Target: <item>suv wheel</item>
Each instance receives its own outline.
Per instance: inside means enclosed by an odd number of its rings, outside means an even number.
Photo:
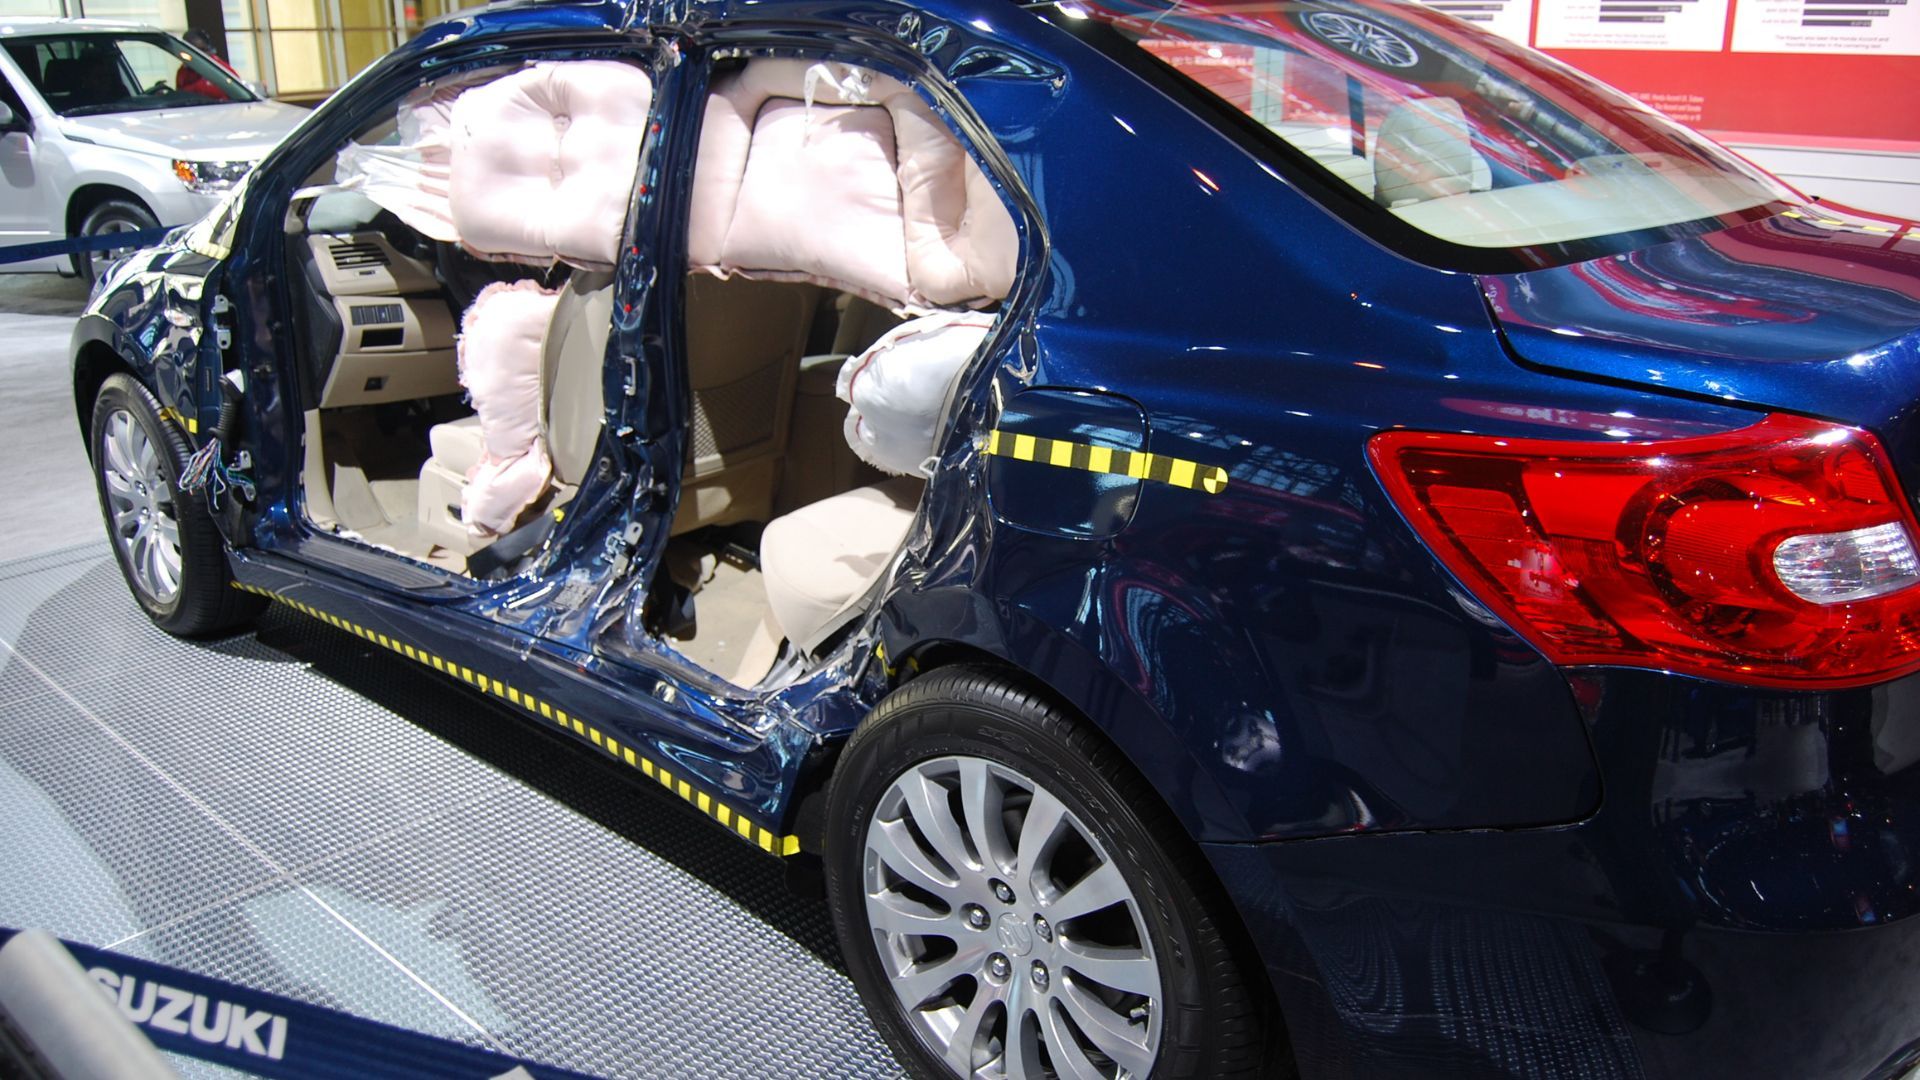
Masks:
[[[145,208],[131,201],[114,199],[103,202],[90,211],[83,220],[78,233],[80,237],[89,238],[121,233],[132,233],[156,228],[160,224]],[[112,248],[102,251],[81,252],[74,256],[77,271],[90,285],[115,262],[136,250],[132,245],[124,248]]]
[[[834,776],[827,814],[826,879],[841,947],[868,1011],[901,1060],[917,1075],[975,1077],[1214,1077],[1286,1075],[1291,1068],[1274,1066],[1264,1001],[1226,939],[1208,869],[1156,796],[1100,734],[1008,675],[990,667],[954,666],[924,676],[886,697],[848,744]]]
[[[129,374],[109,376],[96,398],[89,435],[97,491],[113,551],[131,591],[151,619],[165,631],[184,636],[207,635],[236,628],[256,615],[264,604],[260,597],[233,588],[221,537],[201,497],[180,495],[176,483],[191,453],[183,434],[160,415],[160,407],[149,391]]]

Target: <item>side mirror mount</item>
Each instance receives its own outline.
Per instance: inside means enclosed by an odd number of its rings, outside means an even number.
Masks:
[[[7,103],[0,101],[0,134],[15,132],[28,132],[30,124],[27,117],[17,112]]]

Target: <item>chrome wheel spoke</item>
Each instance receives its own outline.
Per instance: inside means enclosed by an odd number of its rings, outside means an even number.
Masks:
[[[1117,1012],[1098,997],[1070,983],[1056,996],[1078,1028],[1096,1048],[1128,1073],[1143,1078],[1151,1068],[1152,1055],[1146,1044],[1146,1027]]]
[[[1017,1014],[1009,1018],[1004,1057],[1004,1073],[1011,1080],[1024,1080],[1028,1077],[1041,1076],[1041,1057],[1038,1051],[1040,1037],[1038,1015],[1029,1008],[1021,1008]]]
[[[956,872],[979,868],[968,853],[959,822],[954,816],[950,806],[948,789],[921,770],[916,770],[902,778],[899,784],[914,822],[940,859]]]
[[[918,1038],[958,1077],[1117,1079],[1147,1077],[1156,1061],[1161,1022],[1159,971],[1140,905],[1102,840],[1052,791],[1005,765],[982,758],[952,755],[919,763],[899,773],[877,802],[866,830],[864,901],[869,930],[896,999]]]
[[[945,958],[925,964],[911,965],[893,979],[893,987],[900,1000],[910,1011],[915,1010],[950,988],[960,979],[971,976],[978,967],[985,949],[983,944],[970,950],[963,949]]]
[[[1065,1080],[1106,1080],[1100,1069],[1089,1058],[1074,1036],[1070,1027],[1057,1007],[1049,1004],[1038,1009],[1043,1037],[1047,1045],[1049,1057],[1057,1073]]]
[[[960,792],[966,829],[985,871],[989,873],[1006,873],[1012,868],[1013,856],[1003,822],[1004,790],[992,775],[986,763],[978,759],[965,759],[960,764]]]
[[[987,990],[983,983],[962,1015],[950,1039],[945,1056],[948,1065],[960,1076],[972,1076],[976,1068],[975,1060],[982,1050],[983,1034],[982,1025],[1001,998]]]
[[[1105,863],[1068,888],[1046,905],[1045,912],[1056,923],[1064,923],[1071,919],[1094,913],[1129,899],[1130,895],[1123,877],[1115,864],[1110,861]]]
[[[946,895],[958,887],[958,879],[943,872],[935,865],[911,834],[904,821],[878,823],[877,835],[869,835],[869,850],[892,872],[908,882],[937,895]]]
[[[958,933],[955,917],[951,911],[941,912],[932,907],[898,895],[887,894],[869,897],[868,910],[870,923],[873,929],[896,934],[956,938]]]
[[[1015,863],[1015,872],[1022,882],[1030,887],[1041,872],[1043,862],[1047,859],[1061,834],[1066,809],[1055,797],[1041,789],[1036,788],[1021,827]]]
[[[1160,992],[1157,963],[1142,950],[1136,948],[1100,946],[1062,940],[1061,945],[1063,967],[1091,981],[1116,990],[1157,998]]]

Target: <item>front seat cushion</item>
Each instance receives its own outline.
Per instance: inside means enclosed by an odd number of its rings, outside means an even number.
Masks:
[[[477,414],[453,421],[435,425],[428,431],[432,458],[459,475],[464,476],[479,463],[485,451],[484,437],[480,419]]]
[[[803,507],[768,523],[761,541],[761,568],[772,614],[787,638],[804,649],[885,571],[912,523],[923,484],[916,478],[897,478],[874,486],[855,489]]]

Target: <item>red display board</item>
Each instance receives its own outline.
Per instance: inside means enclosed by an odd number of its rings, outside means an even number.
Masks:
[[[1432,6],[1549,53],[1724,141],[1920,152],[1920,0],[1428,0]]]

